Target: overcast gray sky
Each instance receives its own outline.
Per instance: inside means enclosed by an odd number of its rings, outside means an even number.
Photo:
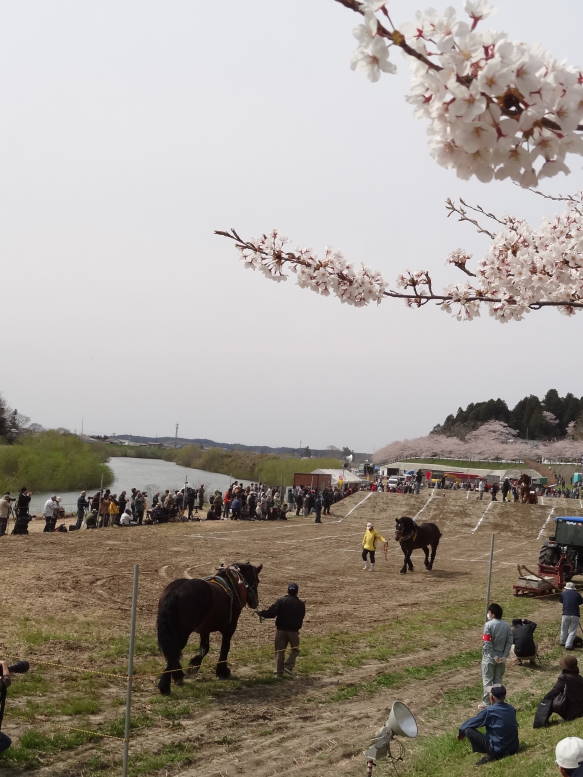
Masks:
[[[404,101],[408,64],[397,55],[400,73],[374,84],[349,69],[356,16],[330,0],[168,0],[21,0],[5,5],[0,44],[2,95],[0,206],[2,214],[1,391],[6,401],[45,426],[62,426],[97,433],[172,434],[178,421],[181,435],[258,444],[345,445],[371,451],[394,439],[422,435],[460,405],[499,395],[512,404],[526,393],[581,391],[578,339],[583,318],[568,319],[552,310],[533,314],[523,323],[502,325],[488,318],[463,324],[435,309],[411,311],[396,302],[359,310],[244,270],[230,243],[212,235],[213,229],[235,226],[246,236],[277,227],[300,244],[318,248],[328,244],[394,278],[405,268],[429,268],[449,283],[456,275],[443,264],[450,249],[464,245],[479,254],[487,245],[467,227],[444,219],[443,199],[458,194],[501,212],[514,212],[538,221],[550,205],[506,182],[486,185],[459,181],[429,158],[423,125]],[[488,24],[526,41],[537,41],[575,66],[579,64],[583,6],[568,0],[505,0]],[[581,162],[572,158],[572,176],[551,182],[549,192],[581,189]],[[402,1],[391,3],[395,23],[412,19],[417,4]]]

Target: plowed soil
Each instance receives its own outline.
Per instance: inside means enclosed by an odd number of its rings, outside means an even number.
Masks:
[[[49,680],[44,691],[10,694],[4,728],[16,740],[31,727],[47,732],[77,728],[99,730],[123,712],[124,679],[108,678],[93,690],[75,692],[75,678],[96,670],[123,675],[133,563],[140,566],[139,634],[144,644],[136,659],[135,714],[145,721],[132,737],[131,762],[144,764],[144,756],[163,752],[176,743],[187,743],[188,759],[134,773],[206,777],[291,775],[301,777],[363,774],[362,751],[397,697],[416,713],[421,735],[440,730],[439,706],[445,692],[479,682],[479,665],[455,667],[455,656],[479,647],[491,535],[496,534],[491,599],[508,603],[505,618],[523,615],[523,601],[511,597],[518,561],[535,569],[541,538],[552,529],[551,508],[558,514],[582,514],[577,502],[555,500],[534,506],[481,502],[460,492],[422,492],[420,496],[387,494],[356,494],[335,506],[322,525],[296,516],[286,522],[199,522],[78,532],[1,538],[2,653],[10,659],[29,658],[32,673]],[[234,679],[218,685],[213,672],[219,645],[215,637],[199,677],[175,692],[171,701],[180,711],[172,721],[167,705],[161,714],[153,673],[164,668],[154,644],[156,603],[164,586],[173,578],[208,576],[220,563],[241,560],[264,564],[260,588],[261,607],[283,594],[289,580],[297,581],[308,608],[302,635],[307,653],[299,659],[295,679],[275,682],[271,679],[273,622],[260,623],[249,609],[243,612],[229,657]],[[41,753],[38,775],[118,775],[122,741],[99,739],[61,753]],[[399,575],[403,555],[393,539],[394,520],[402,514],[437,523],[443,533],[433,571],[424,570],[422,550],[414,553],[415,572]],[[374,573],[361,571],[361,536],[368,520],[391,541],[386,560],[381,550]],[[64,695],[92,695],[100,701],[98,711],[67,714],[50,704]],[[527,604],[539,623],[559,620],[555,600]],[[386,689],[373,681],[381,675],[402,672],[404,677]],[[410,669],[444,665],[425,680]],[[521,687],[520,671],[508,669],[507,685]],[[195,634],[185,653],[185,664],[196,648]],[[1,774],[18,774],[16,767],[5,767]]]

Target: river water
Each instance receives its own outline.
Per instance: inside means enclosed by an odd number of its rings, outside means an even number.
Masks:
[[[114,493],[118,494],[125,489],[127,493],[133,487],[147,492],[150,497],[159,490],[183,488],[186,479],[189,485],[195,489],[204,484],[206,495],[218,489],[224,492],[235,479],[227,475],[184,467],[159,459],[146,459],[126,457],[113,457],[107,462],[114,474],[114,482],[109,488]],[[61,496],[61,503],[69,513],[75,511],[80,490],[73,492],[58,492],[33,494],[30,509],[31,515],[39,515],[43,512],[44,503],[50,495]],[[87,491],[90,495],[99,489],[95,488]]]

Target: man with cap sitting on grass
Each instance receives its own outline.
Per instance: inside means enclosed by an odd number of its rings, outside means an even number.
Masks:
[[[288,595],[280,598],[267,609],[258,612],[260,619],[265,619],[275,618],[276,631],[275,642],[275,675],[280,678],[286,675],[293,676],[293,669],[295,665],[296,658],[299,653],[299,632],[303,624],[305,613],[305,603],[298,598],[299,587],[297,583],[288,583]],[[290,655],[285,661],[285,651],[288,643],[291,647]]]
[[[458,739],[468,738],[474,752],[486,754],[476,763],[480,765],[517,753],[519,747],[518,732],[518,727],[515,708],[506,702],[506,688],[502,685],[493,685],[489,692],[489,705],[475,716],[465,721],[459,728]],[[477,729],[485,727],[485,735]]]
[[[583,739],[576,737],[568,737],[559,741],[556,747],[555,753],[557,766],[562,777],[583,777]]]

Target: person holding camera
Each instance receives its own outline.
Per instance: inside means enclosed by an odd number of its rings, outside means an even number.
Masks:
[[[15,524],[12,531],[12,535],[28,534],[28,524],[30,520],[29,507],[32,495],[32,492],[27,489],[27,487],[22,487],[19,493],[16,504],[16,515]]]

